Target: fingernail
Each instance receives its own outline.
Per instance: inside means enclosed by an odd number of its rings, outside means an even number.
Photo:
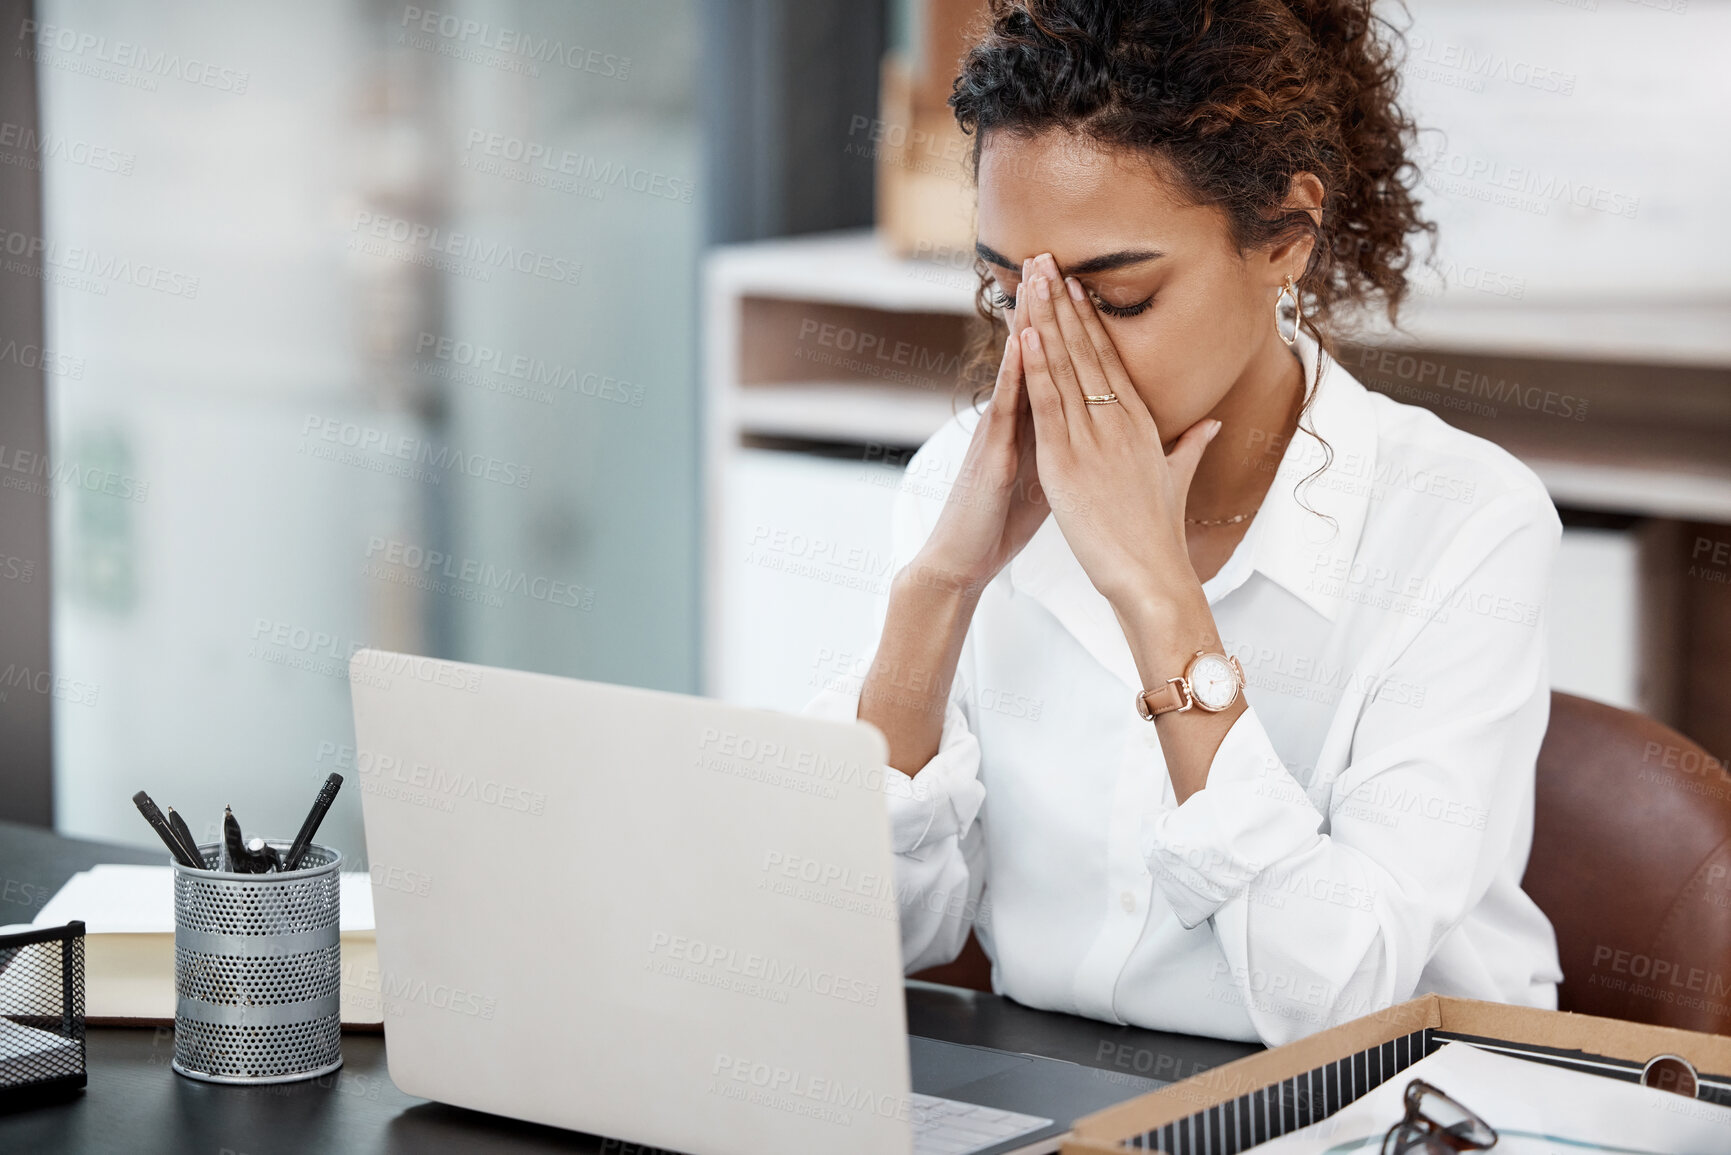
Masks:
[[[1211,423],[1210,427],[1207,433],[1207,438],[1211,441],[1219,432],[1222,427],[1222,422],[1215,418]]]
[[[1065,280],[1069,293],[1072,299],[1077,302],[1083,301],[1084,297],[1084,292],[1079,282],[1073,277],[1066,277]]]
[[[1055,261],[1051,254],[1046,253],[1040,255],[1037,259],[1037,263],[1041,269],[1056,277],[1057,272]]]
[[[1038,351],[1041,343],[1038,330],[1030,326],[1022,331],[1027,345],[1031,349]]]
[[[1044,276],[1040,276],[1035,278],[1035,285],[1036,293],[1041,300],[1050,300],[1050,279]]]

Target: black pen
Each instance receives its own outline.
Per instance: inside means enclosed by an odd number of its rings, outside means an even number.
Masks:
[[[169,807],[166,813],[167,821],[171,829],[180,841],[183,848],[203,867],[202,853],[199,849],[196,841],[187,825],[174,808]]]
[[[282,870],[289,871],[297,869],[317,830],[344,780],[339,773],[331,772],[321,788],[300,830],[283,858]]]
[[[253,857],[255,864],[261,868],[255,872],[268,873],[274,870],[281,871],[281,854],[275,847],[270,845],[261,837],[254,837],[247,842],[247,850]]]
[[[158,808],[145,791],[141,790],[133,796],[133,801],[145,819],[149,823],[169,849],[174,858],[184,866],[199,869],[204,869],[202,861],[194,859],[179,843],[177,838]]]
[[[233,815],[231,808],[225,807],[223,822],[223,844],[228,862],[227,869],[232,872],[243,873],[256,873],[252,859],[246,851],[238,822]]]

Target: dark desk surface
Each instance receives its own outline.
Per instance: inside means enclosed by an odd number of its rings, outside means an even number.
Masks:
[[[346,1034],[343,1069],[318,1080],[254,1088],[209,1085],[177,1076],[168,1067],[174,1046],[170,1029],[92,1028],[88,1033],[89,1085],[81,1097],[68,1103],[0,1116],[0,1151],[261,1155],[315,1152],[434,1154],[450,1152],[645,1152],[644,1148],[428,1102],[399,1092],[387,1075],[383,1036]],[[1002,997],[911,981],[906,989],[909,1029],[916,1035],[1039,1055],[1166,1080],[1181,1078],[1259,1050],[1254,1045],[1150,1031],[1030,1009]],[[0,822],[0,923],[29,921],[71,874],[99,862],[163,862],[163,853],[60,837],[39,829]]]

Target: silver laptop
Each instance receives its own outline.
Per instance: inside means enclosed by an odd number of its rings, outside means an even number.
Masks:
[[[740,1155],[782,1152],[1005,1154],[1055,1151],[1073,1118],[1154,1085],[1125,1079],[1064,1092],[1067,1063],[914,1039],[913,1064],[945,1098],[913,1093],[887,814],[881,793],[887,748],[875,727],[731,706],[703,698],[361,649],[350,661],[360,791],[372,875],[389,1073],[403,1091],[445,1103],[672,1150]]]

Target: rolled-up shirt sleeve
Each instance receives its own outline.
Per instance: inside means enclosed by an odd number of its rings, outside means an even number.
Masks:
[[[904,973],[953,961],[959,954],[980,908],[985,878],[983,834],[978,819],[986,791],[978,780],[979,745],[962,708],[952,700],[946,702],[946,714],[938,751],[912,777],[886,765],[882,779],[894,855],[894,890],[899,912]],[[827,687],[807,704],[804,712],[843,721],[856,717],[859,692]]]
[[[1155,882],[1186,929],[1210,922],[1234,984],[1262,1039],[1275,1045],[1411,997],[1438,943],[1481,901],[1520,840],[1529,839],[1535,762],[1548,717],[1550,684],[1543,614],[1561,526],[1544,492],[1522,489],[1502,495],[1466,521],[1438,559],[1424,615],[1389,613],[1382,644],[1349,684],[1364,696],[1357,712],[1345,711],[1351,754],[1334,780],[1304,783],[1285,765],[1252,707],[1239,716],[1216,750],[1205,786],[1180,805],[1157,810],[1143,822],[1140,844]]]
[[[1238,897],[1267,866],[1291,859],[1322,842],[1325,819],[1282,763],[1253,709],[1243,711],[1215,752],[1205,787],[1180,806],[1158,813],[1146,830],[1146,846],[1151,870],[1182,925],[1189,930],[1208,920],[1226,901]]]
[[[948,701],[938,751],[912,776],[890,766],[882,778],[890,816],[892,848],[899,856],[960,839],[974,823],[984,799],[984,789],[978,780],[979,744],[960,705],[953,698]],[[823,689],[803,708],[803,713],[847,722],[857,717],[859,691],[835,687]]]

